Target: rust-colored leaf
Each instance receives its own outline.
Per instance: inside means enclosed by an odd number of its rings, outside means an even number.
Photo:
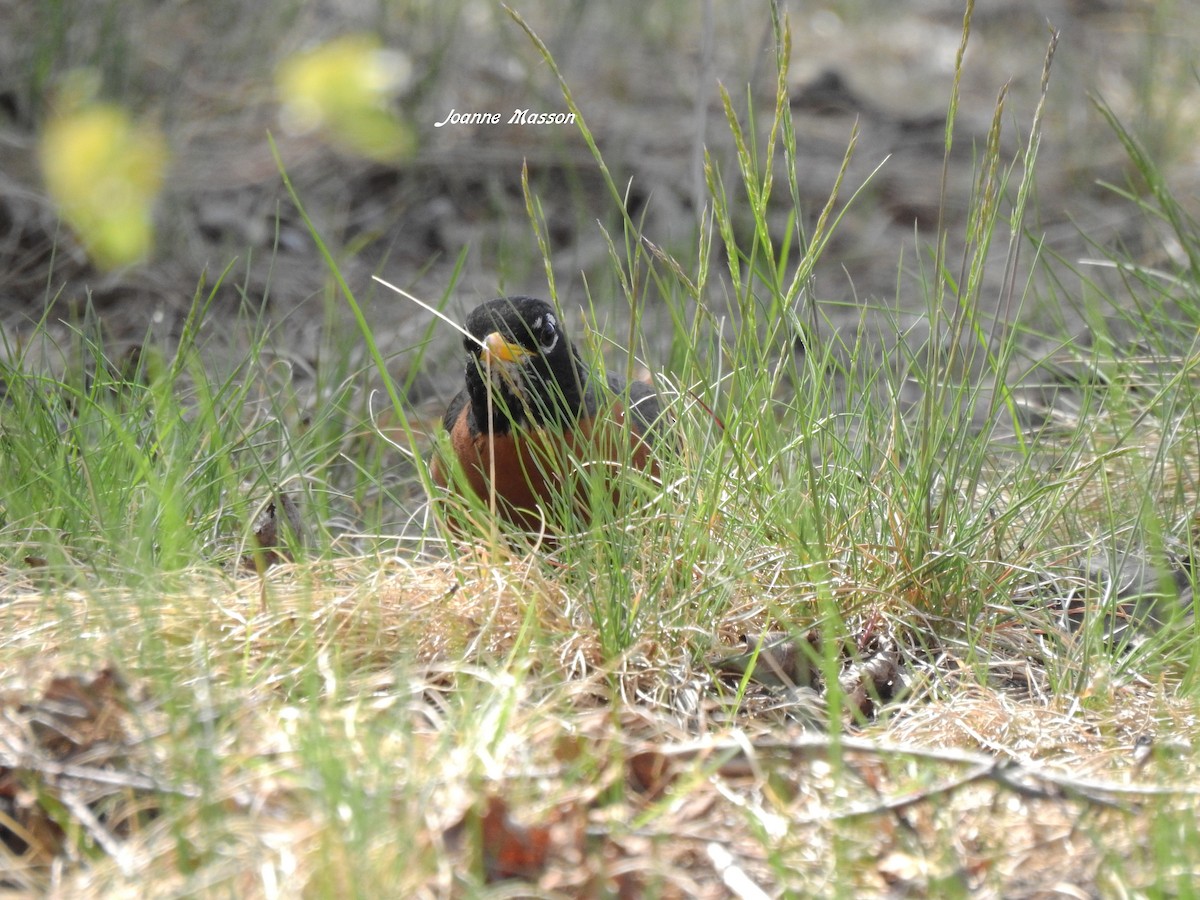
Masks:
[[[648,801],[658,800],[674,782],[677,774],[670,758],[656,750],[645,750],[632,754],[627,760],[628,783],[631,789]]]
[[[446,831],[444,838],[449,846],[459,845],[465,835],[478,834],[485,878],[488,883],[513,878],[536,880],[545,869],[551,843],[551,827],[543,825],[525,826],[514,820],[504,799],[493,795],[488,797],[482,815],[474,806],[466,812],[461,820]]]

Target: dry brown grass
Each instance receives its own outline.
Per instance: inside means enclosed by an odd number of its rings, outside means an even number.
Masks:
[[[1197,707],[1171,684],[1100,672],[1075,696],[1044,696],[979,685],[949,653],[877,720],[826,732],[777,693],[751,687],[738,707],[735,689],[696,657],[644,642],[606,667],[554,569],[533,561],[474,559],[451,564],[381,559],[273,569],[266,578],[208,576],[149,607],[126,592],[40,592],[26,580],[5,592],[3,771],[21,773],[10,816],[36,811],[30,786],[98,812],[64,836],[43,820],[45,856],[5,857],[12,880],[74,897],[234,893],[239,896],[340,895],[378,891],[394,896],[448,896],[517,868],[538,896],[754,896],[851,890],[861,895],[961,893],[1008,897],[1145,888],[1163,875],[1151,849],[1164,826],[1184,829],[1195,800]],[[65,755],[30,723],[63,714],[45,695],[48,673],[93,672],[104,659],[137,653],[143,641],[162,648],[153,663],[188,677],[169,692],[154,678],[110,689],[80,677],[72,693],[95,701],[86,729],[76,719]],[[339,771],[348,778],[341,806],[329,782]],[[717,631],[746,630],[740,616]]]

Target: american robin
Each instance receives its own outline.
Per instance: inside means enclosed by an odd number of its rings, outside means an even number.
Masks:
[[[605,495],[618,496],[616,480],[627,466],[658,476],[658,464],[652,451],[661,414],[658,397],[650,386],[637,380],[628,384],[616,375],[599,376],[586,366],[565,332],[552,306],[539,299],[520,296],[496,298],[475,308],[467,318],[463,344],[468,356],[464,387],[451,402],[443,420],[461,478],[454,477],[454,462],[435,455],[432,468],[433,482],[441,488],[472,491],[486,503],[494,496],[497,513],[525,531],[539,531],[554,520],[555,504],[566,496],[575,513],[587,519],[594,473],[605,479]]]

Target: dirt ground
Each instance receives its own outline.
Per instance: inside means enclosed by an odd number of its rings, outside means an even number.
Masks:
[[[546,215],[560,300],[568,311],[592,300],[617,335],[624,321],[601,226],[619,238],[621,220],[577,129],[559,125],[434,126],[451,111],[565,110],[558,85],[534,47],[499,5],[481,0],[442,4],[332,0],[321,3],[148,2],[40,4],[0,0],[0,183],[0,324],[13,343],[56,297],[53,319],[68,318],[91,298],[118,353],[151,335],[168,340],[177,332],[198,284],[235,261],[218,302],[265,310],[287,352],[306,364],[315,363],[332,291],[326,266],[285,193],[266,138],[272,132],[296,188],[367,313],[398,377],[405,374],[429,314],[374,285],[375,273],[434,303],[447,291],[458,255],[467,249],[466,263],[447,303],[452,316],[497,293],[546,294],[546,278],[520,194],[523,162]],[[982,0],[975,8],[945,205],[949,235],[961,235],[978,157],[1002,86],[1010,86],[1003,116],[1005,157],[1015,159],[1030,131],[1051,26],[1059,31],[1029,233],[1045,238],[1044,254],[1074,263],[1120,245],[1149,265],[1169,268],[1177,261],[1131,206],[1100,183],[1128,184],[1132,175],[1123,149],[1092,103],[1102,99],[1141,137],[1185,202],[1200,194],[1200,95],[1194,65],[1200,39],[1200,7],[1182,0]],[[944,123],[964,10],[959,0],[843,1],[785,3],[793,44],[790,84],[799,152],[798,181],[811,225],[831,189],[855,122],[861,133],[843,197],[872,176],[820,262],[815,295],[834,329],[860,328],[861,304],[897,307],[900,325],[919,340],[925,305],[919,279],[938,220]],[[736,182],[733,149],[717,89],[723,83],[744,117],[750,90],[761,134],[769,118],[774,74],[767,4],[523,3],[515,5],[554,54],[618,185],[628,185],[630,210],[653,242],[694,258],[696,214],[704,199],[699,164],[702,144],[721,167],[727,185]],[[137,267],[104,274],[90,265],[43,192],[34,149],[49,101],[63,74],[84,65],[101,71],[107,95],[164,128],[172,155],[153,257]],[[411,62],[413,77],[396,103],[417,137],[417,152],[399,165],[373,163],[332,147],[318,134],[290,134],[280,119],[272,78],[278,60],[317,41],[358,28],[376,31]],[[442,404],[460,375],[455,336],[440,327],[410,400]],[[227,315],[209,322],[209,341],[239,343]],[[654,364],[670,336],[660,330],[640,350]],[[993,265],[986,297],[1000,298],[1000,264]],[[1022,313],[1036,326],[1041,313],[1035,291]],[[712,303],[723,303],[726,276],[712,282]],[[1067,311],[1068,326],[1083,331],[1078,311]],[[652,292],[642,298],[651,311],[662,303]],[[1032,246],[1023,251],[1024,266],[1034,266]],[[884,317],[865,326],[894,329]]]

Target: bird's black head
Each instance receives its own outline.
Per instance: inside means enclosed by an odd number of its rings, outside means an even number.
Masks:
[[[583,405],[583,372],[576,352],[563,329],[552,306],[541,300],[520,296],[494,299],[477,307],[467,318],[464,345],[468,355],[466,374],[467,394],[480,430],[505,434],[514,424],[542,426],[570,421],[578,416]]]

